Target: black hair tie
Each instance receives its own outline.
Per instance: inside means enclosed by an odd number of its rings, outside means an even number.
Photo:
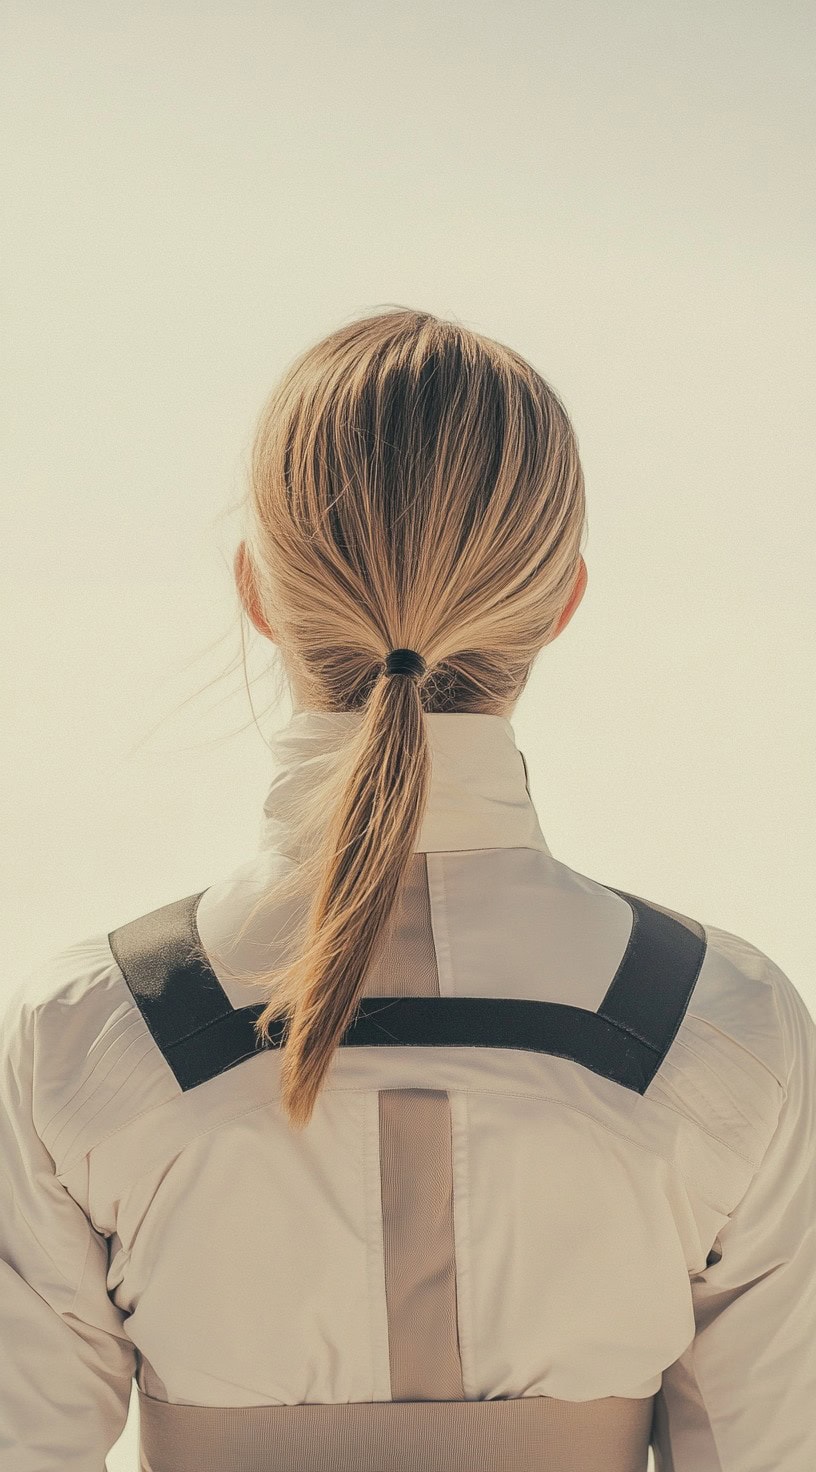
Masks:
[[[398,674],[423,675],[427,668],[425,660],[420,654],[413,650],[405,648],[399,648],[392,650],[385,658],[385,671],[387,675]]]

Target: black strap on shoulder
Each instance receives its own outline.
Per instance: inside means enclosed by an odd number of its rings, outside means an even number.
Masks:
[[[705,929],[699,922],[607,885],[631,906],[634,920],[625,953],[597,1012],[561,1003],[522,998],[471,996],[365,996],[339,1046],[456,1047],[514,1048],[562,1056],[643,1095],[663,1061],[681,1025],[700,972],[706,948]],[[152,911],[111,931],[107,937],[114,957],[156,1043],[184,1091],[204,1083],[266,1047],[253,1028],[265,1003],[234,1008],[205,956],[195,918],[202,891]],[[282,1046],[284,1019],[272,1022],[269,1047]]]

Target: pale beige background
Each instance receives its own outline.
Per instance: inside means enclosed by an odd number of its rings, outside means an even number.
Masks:
[[[565,398],[580,440],[589,501],[588,592],[571,625],[543,655],[514,718],[549,847],[576,869],[746,936],[783,965],[814,1009],[814,585],[814,9],[805,3],[722,0],[478,4],[208,0],[121,4],[103,0],[4,0],[2,12],[4,525],[1,535],[4,989],[47,951],[208,885],[251,852],[271,768],[264,738],[287,717],[266,669],[269,645],[249,629],[254,726],[242,673],[230,561],[238,530],[225,510],[241,491],[255,413],[277,374],[302,347],[362,310],[389,302],[433,309],[510,343],[529,357]],[[108,1461],[112,1472],[135,1467],[135,1415]]]

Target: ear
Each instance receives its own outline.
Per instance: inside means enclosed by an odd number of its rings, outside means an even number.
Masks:
[[[245,541],[241,540],[236,549],[234,560],[234,572],[236,585],[243,608],[256,630],[267,638],[275,641],[275,634],[263,616],[260,606],[252,561]]]
[[[554,639],[566,626],[582,600],[588,578],[587,568],[583,556],[579,554],[579,563],[577,577],[571,594],[561,614],[555,630],[551,638]]]

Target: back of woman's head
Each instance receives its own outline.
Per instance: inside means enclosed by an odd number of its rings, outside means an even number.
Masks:
[[[355,1013],[368,968],[385,934],[420,829],[430,776],[430,752],[423,711],[507,714],[524,688],[536,656],[552,636],[577,577],[585,518],[584,487],[575,434],[558,395],[513,349],[430,313],[405,309],[375,312],[338,329],[303,353],[285,373],[262,410],[253,447],[246,524],[247,578],[304,708],[359,711],[350,742],[339,752],[327,783],[308,793],[302,821],[320,834],[294,878],[306,886],[311,905],[288,965],[246,977],[269,997],[255,1025],[260,1045],[275,1018],[284,1018],[280,1100],[293,1127],[307,1125],[332,1055]],[[385,657],[393,648],[418,650],[426,665],[423,675],[386,673]]]

